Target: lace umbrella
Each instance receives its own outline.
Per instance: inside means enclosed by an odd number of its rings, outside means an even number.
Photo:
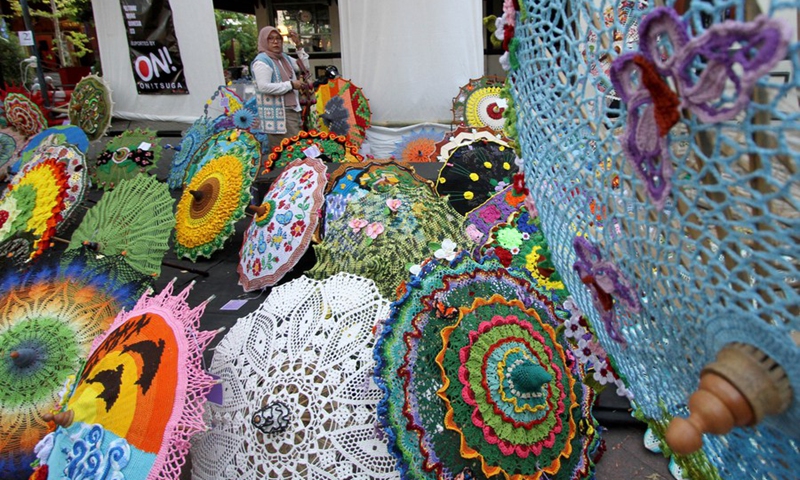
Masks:
[[[497,132],[503,132],[505,121],[503,114],[507,108],[507,102],[501,95],[504,83],[504,79],[494,76],[484,76],[469,81],[466,85],[460,87],[458,95],[453,98],[452,108],[454,124],[472,127],[488,127]]]
[[[86,135],[80,128],[70,125],[62,125],[48,128],[31,137],[19,152],[20,156],[19,160],[13,166],[12,171],[17,172],[26,164],[33,160],[37,154],[50,147],[65,145],[69,145],[85,156],[88,151],[89,145],[89,141]]]
[[[48,124],[47,118],[41,107],[25,93],[11,92],[5,96],[3,104],[4,104],[5,114],[8,124],[27,137],[32,136],[47,128]]]
[[[238,265],[239,281],[246,292],[274,285],[288,272],[294,267],[307,250],[317,226],[323,201],[323,194],[327,181],[327,170],[321,160],[307,158],[302,160],[296,160],[287,165],[281,174],[273,183],[260,206],[254,208],[256,214],[245,232]]]
[[[85,246],[102,256],[122,256],[127,264],[142,275],[156,278],[160,275],[162,259],[169,247],[168,241],[175,223],[175,218],[172,211],[173,200],[166,185],[151,176],[140,175],[128,180],[123,180],[114,190],[103,195],[96,205],[89,209],[78,227],[73,233],[66,252],[77,250]]]
[[[187,169],[192,159],[200,150],[206,141],[212,134],[212,127],[210,121],[204,117],[200,117],[184,132],[181,142],[178,146],[172,147],[175,150],[167,180],[169,187],[175,189],[182,188]]]
[[[624,25],[612,14],[608,28],[600,22],[609,7],[619,13],[619,2],[521,1],[511,51],[512,95],[519,112],[536,112],[516,119],[527,184],[536,203],[555,264],[632,395],[635,415],[647,421],[661,439],[669,422],[683,429],[674,417],[694,413],[691,423],[699,426],[698,415],[708,405],[719,405],[720,388],[746,395],[743,409],[752,413],[751,419],[731,415],[728,424],[706,423],[716,434],[700,435],[701,428],[689,426],[671,446],[685,454],[674,458],[690,478],[794,478],[800,466],[800,431],[795,427],[800,420],[800,349],[797,345],[800,264],[797,243],[800,172],[798,166],[797,63],[778,66],[785,58],[797,58],[800,47],[785,20],[796,18],[796,4],[776,2],[689,2],[681,13],[665,8],[632,8]],[[611,56],[610,74],[597,73],[612,83],[621,100],[620,109],[607,105],[581,52],[589,50],[586,32],[578,25],[589,25],[596,32],[595,57]],[[625,39],[635,23],[640,42],[634,48],[618,55],[610,41],[617,31]],[[600,226],[594,220],[588,201],[562,188],[573,183],[607,215]],[[574,149],[581,136],[595,147]],[[788,70],[785,80],[774,73]]]
[[[274,148],[264,163],[264,173],[268,172],[274,168],[282,168],[292,161],[308,157],[319,158],[328,162],[343,163],[361,162],[364,158],[358,152],[358,146],[353,144],[343,136],[324,131],[313,130],[308,132],[302,131],[296,136],[283,139],[280,145]]]
[[[161,154],[162,149],[155,131],[149,128],[143,129],[138,128],[134,130],[129,130],[114,138],[107,143],[103,152],[99,154],[92,172],[92,177],[96,185],[107,191],[113,189],[123,180],[130,179],[142,173],[146,173],[155,168]]]
[[[424,189],[406,190],[393,185],[371,190],[356,202],[349,202],[342,217],[327,224],[324,242],[314,246],[317,262],[307,274],[316,278],[324,278],[339,272],[347,272],[373,279],[384,296],[392,299],[395,290],[407,277],[410,266],[434,255],[446,239],[457,245],[465,246],[469,244],[461,229],[461,218],[444,199],[437,197]]]
[[[57,271],[49,270],[31,271],[24,275],[5,275],[0,290],[0,478],[28,478],[31,472],[30,464],[34,459],[34,446],[49,430],[48,423],[42,418],[59,400],[59,392],[69,377],[75,375],[88,356],[92,341],[109,327],[115,316],[124,305],[130,292],[101,276],[85,274],[78,265]]]
[[[193,435],[206,429],[202,418],[206,396],[214,384],[214,379],[203,371],[202,364],[203,350],[218,332],[214,331],[199,331],[199,321],[207,303],[191,308],[186,302],[191,286],[175,296],[172,282],[156,295],[143,295],[131,310],[121,312],[108,330],[94,341],[91,352],[55,421],[59,427],[38,444],[37,453],[40,463],[36,474],[78,478],[98,471],[105,474],[103,478],[136,478],[175,479],[179,477]]]
[[[457,142],[457,146],[451,149],[446,146],[439,147],[447,155],[441,157],[444,163],[440,170],[436,183],[436,192],[443,196],[447,195],[450,202],[457,211],[464,215],[479,206],[493,195],[512,183],[513,175],[518,171],[516,153],[502,137],[486,135],[487,132],[457,130],[450,142]]]
[[[364,140],[367,128],[371,125],[371,113],[368,101],[360,88],[356,86],[349,80],[338,77],[324,85],[320,85],[316,92],[316,103],[309,106],[309,110],[306,123],[309,130],[316,130],[335,133],[346,136],[347,140],[359,148]],[[340,127],[340,123],[344,123],[344,127]]]
[[[409,282],[402,296],[395,304],[376,345],[376,380],[384,393],[378,412],[403,478],[470,478],[593,479],[594,460],[600,446],[596,423],[589,413],[593,396],[582,383],[582,371],[563,339],[554,332],[561,322],[559,308],[535,290],[525,274],[504,268],[496,259],[486,259],[480,264],[464,253],[454,254],[452,262],[432,261],[424,265],[420,273]]]
[[[340,274],[320,282],[303,277],[274,288],[263,304],[253,313],[239,320],[215,349],[211,372],[221,378],[224,390],[222,405],[211,405],[206,419],[211,428],[192,442],[193,477],[201,479],[232,478],[362,478],[383,479],[396,478],[393,460],[376,431],[376,408],[380,393],[371,379],[374,366],[372,351],[374,340],[373,327],[389,314],[389,303],[381,297],[372,281],[347,274]]]
[[[104,136],[112,120],[113,106],[111,91],[109,87],[101,77],[94,75],[90,75],[83,78],[76,84],[71,96],[68,108],[68,115],[71,125],[79,126],[91,141],[97,140]]]
[[[442,133],[432,128],[422,128],[405,135],[398,141],[391,155],[401,161],[408,162],[432,162],[437,161],[435,154],[437,142],[441,141],[443,137]]]
[[[217,136],[197,163],[198,167],[184,189],[176,208],[175,249],[178,257],[187,257],[194,261],[200,256],[208,257],[223,245],[226,239],[233,234],[235,222],[244,216],[244,209],[251,199],[250,187],[256,172],[257,160],[260,150],[259,144],[249,133],[234,131],[224,136]]]

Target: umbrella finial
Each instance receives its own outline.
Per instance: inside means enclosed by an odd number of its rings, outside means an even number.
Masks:
[[[203,200],[204,196],[204,192],[197,190],[190,190],[189,193],[193,196],[194,200],[199,202]]]
[[[529,360],[519,360],[520,364],[515,367],[511,373],[510,377],[513,384],[520,393],[536,393],[546,384],[552,380],[552,375],[539,365]]]
[[[17,368],[25,368],[31,365],[37,358],[37,353],[35,349],[29,348],[21,348],[11,352],[10,356],[13,362]]]

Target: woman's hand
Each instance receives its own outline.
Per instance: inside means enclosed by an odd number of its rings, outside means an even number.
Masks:
[[[293,80],[290,82],[292,86],[293,91],[294,90],[298,90],[302,87],[303,83],[299,80]]]
[[[301,46],[300,43],[300,38],[299,34],[295,31],[289,31],[288,36],[289,40],[297,47],[299,48]]]

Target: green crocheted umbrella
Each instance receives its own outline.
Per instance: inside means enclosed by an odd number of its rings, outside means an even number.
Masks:
[[[153,176],[139,175],[129,180],[123,180],[116,189],[105,194],[95,206],[88,210],[82,222],[74,232],[67,251],[79,249],[85,245],[105,256],[122,255],[129,266],[144,275],[156,277],[160,275],[161,260],[169,247],[168,240],[175,223],[172,209],[173,201],[166,184],[160,182]]]
[[[447,239],[462,247],[470,245],[460,227],[461,218],[444,199],[435,196],[424,189],[407,191],[392,185],[369,192],[358,201],[348,203],[344,215],[328,224],[324,242],[314,247],[318,263],[307,273],[319,279],[341,272],[347,272],[373,279],[385,297],[393,299],[395,289],[407,278],[409,266],[421,262],[441,249],[441,245]]]
[[[127,131],[116,137],[107,143],[105,149],[98,157],[92,172],[94,183],[105,190],[110,190],[117,186],[122,180],[133,178],[140,173],[148,172],[155,168],[161,154],[162,149],[155,131],[151,129],[136,129],[132,131]]]
[[[80,80],[76,85],[69,102],[68,112],[70,123],[81,128],[90,140],[96,140],[103,136],[111,123],[113,108],[110,89],[101,77],[90,75]]]

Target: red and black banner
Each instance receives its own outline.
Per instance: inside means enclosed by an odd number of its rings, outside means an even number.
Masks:
[[[189,94],[188,90],[178,44],[174,28],[169,0],[120,0],[127,35],[135,82],[139,94]]]

